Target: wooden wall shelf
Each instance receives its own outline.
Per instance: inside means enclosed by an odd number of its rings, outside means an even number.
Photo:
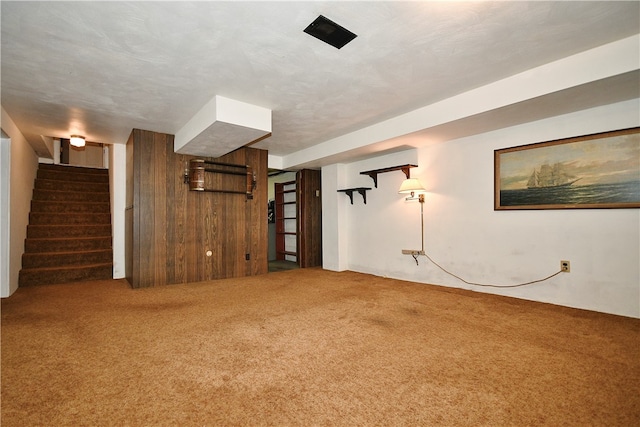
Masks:
[[[375,187],[377,188],[377,178],[378,174],[383,173],[395,171],[399,170],[405,173],[407,179],[411,178],[410,177],[410,169],[418,166],[411,164],[402,165],[386,168],[372,170],[360,172],[360,174],[369,176],[373,179]]]
[[[366,191],[372,189],[369,187],[359,187],[355,188],[352,188],[337,190],[338,192],[342,192],[346,193],[349,197],[351,202],[352,205],[353,203],[353,193],[356,192],[360,193],[362,195],[364,202],[365,205],[366,203]]]
[[[194,191],[222,193],[239,194],[246,195],[247,200],[253,199],[253,191],[256,187],[256,178],[251,167],[247,165],[231,164],[205,160],[203,159],[191,159],[189,165],[189,170],[184,177],[184,182],[189,184],[189,190]],[[210,173],[232,175],[246,177],[246,186],[244,191],[236,190],[212,189],[204,188],[205,178],[205,172]],[[211,165],[215,167],[208,167],[205,165]]]

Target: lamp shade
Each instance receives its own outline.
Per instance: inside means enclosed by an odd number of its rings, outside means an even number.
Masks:
[[[85,139],[83,136],[77,135],[71,135],[70,140],[70,144],[77,147],[84,147],[85,145]]]
[[[426,191],[418,179],[414,178],[410,178],[403,181],[399,190],[398,193],[405,194],[420,192]]]

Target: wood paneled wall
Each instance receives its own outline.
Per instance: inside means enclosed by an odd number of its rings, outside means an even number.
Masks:
[[[191,191],[183,179],[189,160],[196,157],[178,154],[173,151],[173,135],[163,134],[135,129],[128,140],[128,173],[132,178],[128,185],[128,214],[125,218],[133,224],[125,228],[132,233],[127,240],[127,278],[134,288],[155,286],[261,274],[268,272],[267,247],[267,151],[250,148],[242,148],[219,158],[207,160],[251,166],[258,182],[251,201],[241,194],[233,194]],[[205,188],[226,189],[244,189],[247,180],[240,176],[207,173]]]

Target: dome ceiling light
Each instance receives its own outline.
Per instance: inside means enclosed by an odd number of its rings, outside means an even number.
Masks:
[[[80,135],[71,135],[70,138],[70,144],[76,147],[84,147],[85,145],[85,137]]]

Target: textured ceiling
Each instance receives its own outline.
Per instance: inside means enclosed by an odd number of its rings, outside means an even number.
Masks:
[[[432,104],[544,64],[640,33],[640,2],[311,2],[1,2],[2,106],[35,148],[43,144],[41,136],[64,137],[77,132],[96,142],[125,143],[133,127],[174,134],[216,94],[272,110],[272,136],[255,145],[277,156],[284,156],[387,119]],[[355,40],[338,50],[302,32],[320,13],[357,34]],[[537,101],[513,116],[536,115],[536,110],[549,105]],[[482,120],[497,120],[496,126],[510,125],[502,116],[493,114]],[[598,105],[599,100],[589,99],[585,102]]]

